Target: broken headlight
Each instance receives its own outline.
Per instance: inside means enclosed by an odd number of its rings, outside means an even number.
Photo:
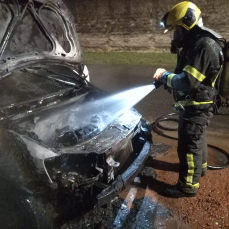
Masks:
[[[96,168],[97,160],[97,154],[91,153],[89,154],[63,154],[59,156],[51,158],[45,160],[45,165],[48,172],[52,180],[56,182],[59,187],[73,188],[74,187],[87,186],[87,185],[91,186],[94,182],[98,180],[101,172]]]

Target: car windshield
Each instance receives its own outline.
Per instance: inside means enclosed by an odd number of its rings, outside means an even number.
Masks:
[[[79,88],[83,85],[83,80],[70,69],[66,67],[42,66],[36,66],[27,68],[12,72],[11,74],[4,78],[0,82],[0,107],[3,107],[19,103],[25,103],[29,101],[43,98],[51,94],[56,93],[60,93],[69,89],[70,91],[73,87],[75,88]]]

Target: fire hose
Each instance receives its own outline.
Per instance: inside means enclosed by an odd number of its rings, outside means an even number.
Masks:
[[[170,121],[179,122],[178,118],[174,117],[175,116],[179,114],[180,113],[171,113],[162,116],[155,121],[155,122],[151,124],[152,128],[153,131],[162,136],[168,138],[175,140],[178,140],[178,138],[167,135],[163,132],[163,130],[172,131],[176,131],[178,130],[177,126],[176,128],[166,127],[163,126],[159,123],[166,121]],[[207,146],[214,149],[223,154],[227,158],[227,162],[225,165],[221,166],[217,166],[207,165],[208,168],[213,170],[224,169],[228,167],[229,165],[229,154],[224,150],[218,147],[214,146],[210,144],[207,145]]]

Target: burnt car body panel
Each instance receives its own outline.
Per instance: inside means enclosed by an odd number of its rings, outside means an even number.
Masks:
[[[40,0],[2,0],[0,4],[1,15],[0,20],[1,27],[0,38],[1,42],[0,47],[0,132],[1,136],[0,143],[0,163],[4,164],[6,154],[9,164],[6,171],[8,179],[17,184],[17,188],[26,187],[32,182],[37,181],[45,182],[51,189],[74,193],[74,197],[82,201],[85,194],[91,193],[96,189],[98,205],[104,204],[116,195],[130,183],[143,166],[150,149],[150,143],[152,139],[150,126],[134,108],[127,111],[115,109],[114,102],[108,93],[95,87],[88,82],[85,67],[72,16],[61,0],[44,1]],[[26,188],[25,197],[31,191]],[[38,222],[36,228],[43,228]],[[40,211],[31,207],[35,212]],[[123,102],[119,100],[117,104]]]

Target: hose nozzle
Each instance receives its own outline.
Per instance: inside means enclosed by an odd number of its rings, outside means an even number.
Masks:
[[[157,80],[158,81],[154,81],[153,84],[155,87],[157,89],[164,84],[162,82]]]

